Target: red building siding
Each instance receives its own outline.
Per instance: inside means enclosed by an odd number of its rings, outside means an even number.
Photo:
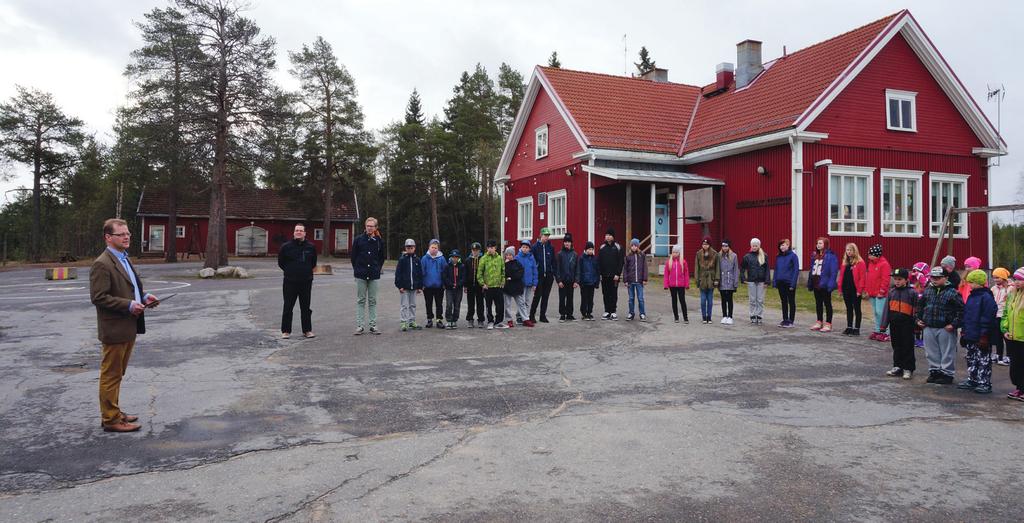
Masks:
[[[808,128],[809,131],[829,133],[828,143],[859,147],[885,148],[897,150],[946,154],[970,155],[972,147],[982,147],[981,143],[953,104],[901,35],[896,35]],[[916,92],[915,104],[917,113],[916,120],[917,132],[887,130],[886,116],[886,89]]]
[[[521,137],[515,148],[515,152],[507,172],[511,180],[515,180],[526,177],[565,168],[576,161],[571,157],[582,150],[565,120],[558,111],[554,103],[543,88],[541,88],[531,109]],[[544,124],[548,125],[548,156],[535,160],[535,130]]]
[[[838,251],[847,242],[855,242],[863,253],[872,243],[881,243],[886,257],[894,267],[908,267],[918,261],[930,262],[936,242],[929,234],[930,198],[930,172],[967,175],[967,205],[975,206],[988,205],[986,160],[978,157],[935,154],[836,146],[820,143],[804,145],[804,165],[810,165],[819,160],[830,159],[837,165],[863,166],[875,168],[872,185],[873,217],[873,230],[875,235],[871,237],[834,235],[830,237],[833,249]],[[921,208],[920,237],[881,237],[881,172],[882,168],[924,171],[920,200]],[[823,168],[804,176],[805,211],[804,216],[804,234],[809,248],[816,237],[828,235],[828,170]],[[968,217],[968,238],[954,240],[954,256],[960,261],[971,255],[981,257],[986,267],[992,260],[987,260],[988,244],[987,216],[976,212]]]
[[[236,233],[239,229],[250,226],[250,221],[256,226],[267,230],[268,255],[276,255],[281,245],[291,239],[295,222],[278,220],[250,220],[227,219],[227,249],[229,255],[234,256],[236,252]],[[179,217],[176,225],[185,227],[185,238],[174,238],[174,231],[166,231],[167,219],[163,217],[148,217],[144,218],[143,241],[149,241],[152,225],[165,226],[164,244],[174,239],[179,255],[187,252],[193,230],[193,224],[198,224],[199,237],[197,242],[201,250],[205,251],[208,231],[208,220],[204,218]],[[350,232],[345,252],[350,250],[354,232],[352,222],[335,222],[327,239],[333,247],[335,236],[335,230],[341,229]],[[316,247],[318,252],[322,252],[322,241],[313,240],[314,230],[322,227],[322,223],[305,222],[309,239]],[[143,252],[154,252],[150,247]]]
[[[566,189],[566,221],[567,231],[573,235],[577,251],[587,239],[588,205],[587,174],[582,171],[579,163],[561,166],[553,170],[526,177],[522,177],[506,182],[504,218],[504,237],[507,245],[518,241],[518,198],[530,197],[533,202],[533,239],[539,238],[541,228],[548,226],[550,205],[538,206],[538,193],[547,193],[562,189]],[[570,176],[566,175],[566,170],[571,168],[574,174]],[[554,241],[556,247],[560,249],[561,241]]]

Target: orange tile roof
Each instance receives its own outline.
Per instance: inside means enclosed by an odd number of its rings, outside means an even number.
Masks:
[[[897,17],[908,12],[904,10],[845,33],[766,63],[764,71],[747,87],[737,91],[734,84],[724,93],[696,101],[702,92],[713,90],[714,84],[704,87],[675,83],[660,83],[641,79],[544,67],[539,70],[578,125],[589,146],[597,148],[678,154],[686,136],[684,153],[793,127],[799,117],[882,31]]]

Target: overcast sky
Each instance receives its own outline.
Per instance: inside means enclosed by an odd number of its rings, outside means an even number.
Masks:
[[[644,44],[660,67],[669,69],[670,80],[700,85],[712,81],[717,62],[735,62],[735,43],[750,37],[764,42],[764,60],[781,56],[783,44],[793,51],[908,7],[985,112],[996,122],[996,104],[986,100],[987,86],[1005,85],[1007,94],[1002,107],[1002,131],[1011,153],[994,172],[993,204],[1014,201],[1019,180],[1024,174],[1024,118],[1024,70],[1021,66],[1020,22],[1024,19],[1024,2],[907,1],[899,4],[875,0],[850,2],[779,0],[773,2],[733,0],[699,2],[595,0],[583,1],[402,1],[252,0],[248,16],[277,41],[279,82],[290,88],[296,84],[288,75],[287,53],[323,35],[355,78],[369,128],[377,129],[401,117],[412,88],[420,90],[427,114],[439,114],[461,72],[481,62],[494,77],[501,62],[507,62],[528,77],[531,70],[557,49],[564,68],[615,74],[623,74],[625,33],[630,63]],[[130,52],[141,44],[134,24],[149,9],[168,4],[159,0],[0,0],[0,100],[12,96],[15,83],[51,91],[65,111],[83,119],[91,131],[110,143],[114,109],[124,103],[127,83],[122,74]],[[0,191],[32,184],[23,167],[7,167],[11,180],[0,183]]]

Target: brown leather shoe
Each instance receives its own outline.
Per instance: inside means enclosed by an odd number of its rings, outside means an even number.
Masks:
[[[123,422],[132,423],[138,421],[139,417],[135,415],[122,414],[121,418]]]
[[[132,432],[137,431],[141,428],[140,425],[125,422],[121,421],[116,423],[103,426],[103,431],[106,432],[117,432],[115,433]]]

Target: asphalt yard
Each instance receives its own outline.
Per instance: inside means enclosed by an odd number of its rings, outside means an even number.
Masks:
[[[313,289],[313,339],[280,340],[281,278],[272,260],[243,261],[252,279],[206,281],[195,279],[196,264],[140,266],[147,290],[174,297],[146,315],[149,332],[139,338],[121,393],[122,409],[140,416],[142,431],[128,435],[101,432],[96,393],[100,352],[86,269],[73,282],[45,282],[40,269],[0,272],[0,521],[375,521],[406,520],[487,521],[723,520],[766,521],[1020,521],[1019,482],[1024,451],[1024,404],[1010,401],[1006,367],[994,367],[995,393],[986,396],[925,383],[927,364],[918,350],[919,373],[909,382],[882,376],[892,363],[888,344],[808,332],[808,314],[799,311],[797,329],[778,329],[779,310],[768,309],[763,326],[717,324],[701,325],[696,299],[689,299],[691,325],[673,324],[667,294],[655,287],[647,290],[648,323],[622,321],[627,294],[620,288],[620,320],[545,325],[500,331],[469,329],[398,332],[398,294],[385,273],[378,308],[383,335],[353,337],[355,286],[343,260],[334,276],[318,276]],[[735,304],[738,321],[746,316],[745,303]],[[557,317],[554,291],[549,316]]]

